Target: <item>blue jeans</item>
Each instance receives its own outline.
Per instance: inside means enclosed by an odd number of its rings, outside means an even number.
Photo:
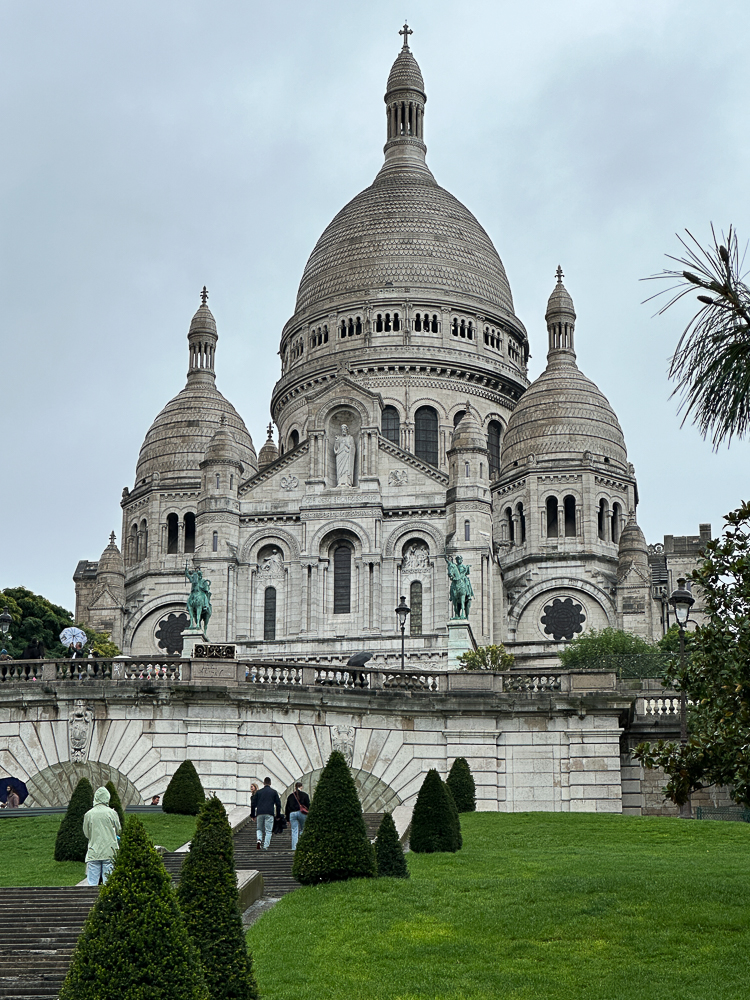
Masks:
[[[91,861],[86,863],[86,873],[88,885],[93,886],[99,885],[101,875],[101,880],[105,885],[114,867],[114,861],[111,859],[107,860]]]
[[[263,814],[258,814],[256,820],[256,828],[257,840],[261,842],[264,850],[268,850],[270,845],[273,828],[273,815]]]
[[[298,840],[304,828],[307,814],[300,811],[294,811],[290,813],[291,832],[292,844],[292,850],[295,850],[297,845]]]

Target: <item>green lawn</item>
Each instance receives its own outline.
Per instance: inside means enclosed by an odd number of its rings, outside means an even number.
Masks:
[[[55,886],[74,885],[85,877],[85,864],[72,862],[55,862],[54,857],[54,846],[58,828],[63,814],[28,818],[0,819],[0,887],[17,886]],[[193,836],[196,818],[155,812],[138,814],[153,842],[173,850],[185,843]]]
[[[475,1000],[494,997],[521,1000],[736,1000],[747,995],[750,976],[750,824],[571,814],[480,814],[463,815],[464,849],[456,855],[408,855],[411,880],[358,881],[300,889],[287,896],[248,931],[263,1000],[387,998],[394,1000]]]

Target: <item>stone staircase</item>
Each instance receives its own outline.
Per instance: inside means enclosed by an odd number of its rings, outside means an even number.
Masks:
[[[98,896],[98,887],[22,887],[0,889],[0,999],[13,1000],[55,1000],[68,969],[72,952],[89,911]]]

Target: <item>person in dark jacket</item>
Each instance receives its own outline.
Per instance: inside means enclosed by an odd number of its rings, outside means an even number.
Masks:
[[[251,816],[256,819],[257,849],[269,850],[271,841],[274,816],[278,818],[281,814],[281,803],[278,793],[271,786],[271,777],[266,777],[262,788],[253,797],[251,804]]]
[[[45,655],[45,650],[43,644],[38,639],[34,639],[25,647],[21,658],[25,660],[28,659],[30,660],[43,659]]]
[[[297,842],[303,830],[310,805],[310,798],[302,789],[302,782],[296,782],[294,791],[287,798],[285,813],[287,819],[291,824],[292,850],[296,850]]]

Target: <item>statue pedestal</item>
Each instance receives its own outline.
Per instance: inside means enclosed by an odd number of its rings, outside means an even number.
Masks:
[[[468,619],[452,619],[447,622],[448,636],[448,670],[459,670],[462,665],[457,658],[467,651],[477,649],[477,644],[470,625]]]
[[[182,632],[183,640],[183,645],[182,658],[189,659],[193,657],[194,646],[199,643],[206,643],[207,639],[203,630],[199,628],[193,629],[188,628]]]

